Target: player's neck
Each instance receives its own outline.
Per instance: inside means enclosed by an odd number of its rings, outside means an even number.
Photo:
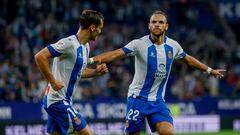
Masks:
[[[158,37],[151,34],[152,42],[153,40],[154,44],[158,45],[162,45],[164,42],[165,33],[164,35],[163,33],[162,35]]]
[[[76,35],[78,39],[79,42],[84,45],[89,41],[88,36],[89,35],[87,31],[83,30],[79,30]]]

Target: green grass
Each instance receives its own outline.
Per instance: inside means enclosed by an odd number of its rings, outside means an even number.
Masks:
[[[178,135],[239,135],[240,133],[240,132],[238,132],[230,130],[223,130],[223,131],[216,133],[192,133],[188,134],[190,133],[186,134],[175,134]]]
[[[216,133],[190,133],[178,134],[174,134],[177,135],[240,135],[240,132],[238,132],[230,130],[223,130],[223,131]],[[144,133],[140,134],[143,135],[148,135],[150,134]]]

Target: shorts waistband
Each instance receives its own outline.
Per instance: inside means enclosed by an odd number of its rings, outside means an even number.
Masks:
[[[146,98],[139,96],[138,96],[134,94],[132,94],[132,95],[128,97],[132,98],[139,99],[147,101],[147,98]]]
[[[152,102],[161,101],[166,102],[162,99],[158,99],[154,101],[148,100],[148,98],[140,96],[138,96],[134,94],[133,93],[130,97],[129,95],[129,98],[141,99],[142,100]]]

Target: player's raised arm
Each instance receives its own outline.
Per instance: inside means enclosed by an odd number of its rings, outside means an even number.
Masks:
[[[192,67],[208,73],[208,74],[212,75],[216,78],[221,79],[223,77],[225,76],[221,73],[227,71],[224,69],[213,69],[204,64],[195,58],[189,55],[186,55],[184,58],[185,62],[190,66]]]
[[[94,57],[90,58],[88,62],[89,64],[98,63],[108,63],[113,61],[113,60],[125,57],[126,55],[122,48],[112,51],[101,54]]]

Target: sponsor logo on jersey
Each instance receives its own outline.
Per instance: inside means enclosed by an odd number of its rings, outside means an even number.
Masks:
[[[163,63],[159,64],[158,70],[156,71],[155,76],[157,78],[161,78],[162,79],[166,77],[166,70],[165,66],[166,68],[165,64],[161,64]]]

